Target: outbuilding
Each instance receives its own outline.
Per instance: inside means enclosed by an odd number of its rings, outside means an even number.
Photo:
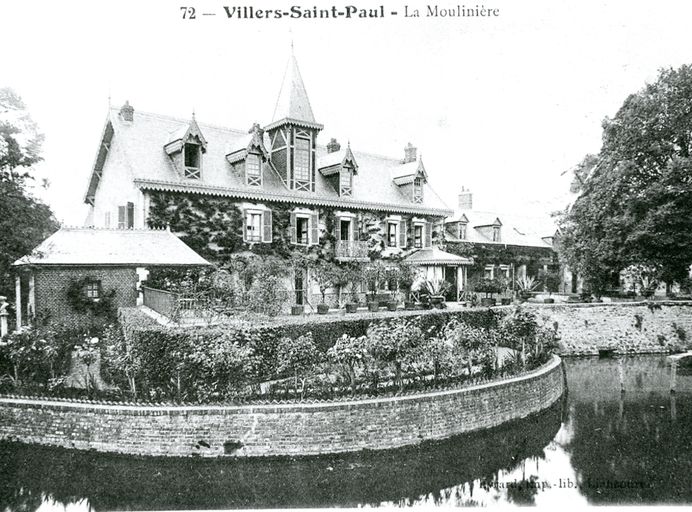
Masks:
[[[107,308],[137,306],[141,281],[145,280],[151,267],[192,267],[209,266],[209,263],[168,230],[132,229],[101,229],[78,227],[62,227],[33,250],[30,254],[19,259],[13,264],[16,270],[16,328],[31,324],[37,319],[74,326],[84,325],[93,321],[95,315]]]

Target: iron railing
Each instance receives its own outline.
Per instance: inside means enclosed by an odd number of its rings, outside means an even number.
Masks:
[[[365,241],[359,241],[337,240],[335,246],[335,258],[342,260],[369,260],[368,253],[368,243]]]

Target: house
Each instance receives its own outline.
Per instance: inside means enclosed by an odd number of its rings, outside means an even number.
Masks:
[[[169,231],[142,229],[119,230],[102,228],[62,227],[27,255],[14,262],[16,273],[16,328],[32,323],[35,319],[57,321],[74,327],[90,324],[109,309],[115,310],[119,307],[131,307],[137,304],[139,285],[147,276],[148,271],[155,267],[192,267],[209,266],[208,262],[197,254]]]
[[[84,200],[89,205],[88,226],[117,229],[137,229],[167,226],[190,247],[209,260],[223,264],[239,254],[275,255],[289,260],[297,250],[340,262],[366,263],[373,258],[403,258],[415,251],[432,247],[443,239],[444,218],[452,214],[428,183],[428,172],[414,145],[408,144],[401,159],[362,152],[331,139],[325,146],[318,141],[323,128],[314,115],[294,54],[289,57],[272,120],[264,125],[256,123],[247,131],[206,124],[196,118],[180,119],[136,110],[129,103],[109,111]],[[307,271],[295,268],[288,284],[296,304],[309,303],[315,292]]]
[[[472,191],[462,188],[458,198],[458,204],[454,214],[445,220],[445,249],[454,254],[474,258],[473,266],[466,268],[467,279],[472,282],[485,278],[491,279],[500,278],[508,283],[510,290],[515,286],[516,280],[526,276],[537,278],[540,273],[549,271],[554,272],[560,271],[556,248],[559,234],[556,227],[547,219],[536,219],[515,214],[508,215],[474,209]],[[569,291],[563,284],[561,291]]]

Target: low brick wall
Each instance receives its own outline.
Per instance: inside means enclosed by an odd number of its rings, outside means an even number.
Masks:
[[[458,389],[378,399],[290,404],[235,406],[138,406],[79,403],[6,397],[0,399],[0,439],[73,448],[143,455],[261,456],[284,455],[310,455],[372,449],[395,448],[496,426],[508,421],[525,417],[549,407],[563,395],[564,379],[561,360],[555,355],[550,362],[537,370],[515,378]]]
[[[554,326],[556,322],[562,355],[597,355],[600,349],[611,349],[619,353],[666,353],[672,350],[692,346],[692,301],[657,301],[652,303],[630,302],[527,306],[535,310],[546,326]]]

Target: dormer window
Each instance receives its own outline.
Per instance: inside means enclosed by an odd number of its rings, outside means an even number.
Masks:
[[[302,189],[309,190],[310,178],[310,156],[311,144],[309,139],[298,137],[296,140],[294,158],[294,179],[296,183],[296,189]]]
[[[343,167],[340,172],[339,181],[339,186],[340,196],[352,196],[353,189],[352,182],[352,170],[347,167]]]
[[[459,234],[458,238],[461,240],[466,240],[467,236],[467,224],[460,221],[459,226]]]
[[[500,227],[498,226],[493,226],[492,239],[493,242],[500,242]]]
[[[201,179],[201,149],[200,145],[193,143],[184,143],[184,177],[190,179]]]
[[[261,165],[261,159],[260,155],[253,153],[248,153],[246,159],[245,165],[247,185],[260,186],[262,185]]]
[[[414,178],[413,187],[413,201],[416,203],[423,203],[423,180],[421,176]]]

